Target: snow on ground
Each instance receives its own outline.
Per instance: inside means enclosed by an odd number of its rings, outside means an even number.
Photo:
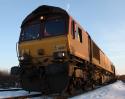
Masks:
[[[125,83],[122,82],[122,81],[118,81],[114,83],[100,88],[90,92],[86,93],[82,95],[76,96],[72,98],[69,99],[125,99]]]
[[[125,83],[122,82],[122,81],[118,81],[114,83],[103,87],[97,89],[83,94],[81,95],[70,98],[68,99],[125,99]],[[19,91],[4,91],[0,92],[0,99],[4,99],[11,96],[18,96],[29,95],[29,93],[27,91],[21,90]],[[42,97],[30,98],[27,99],[52,99],[54,98],[43,96]],[[31,92],[30,94],[34,94],[39,92]]]
[[[118,81],[114,83],[103,87],[97,89],[83,94],[81,95],[70,98],[68,99],[125,99],[125,83],[122,82],[122,81]],[[31,98],[34,99],[53,99],[49,97],[38,97],[36,98]]]

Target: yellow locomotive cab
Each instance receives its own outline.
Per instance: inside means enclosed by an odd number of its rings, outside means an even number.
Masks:
[[[60,57],[59,55],[68,53],[67,52],[67,38],[66,34],[67,34],[66,22],[66,18],[62,17],[63,16],[56,15],[52,16],[44,15],[45,16],[40,16],[36,21],[36,19],[26,24],[25,23],[23,27],[22,25],[22,29],[20,37],[19,46],[19,52],[20,58],[18,59],[24,59],[22,58],[26,55],[28,55],[33,58],[32,59],[33,63],[37,64],[40,63],[42,63],[38,65],[43,65],[47,59],[48,62],[54,61],[52,60],[57,57],[57,58]],[[62,57],[64,56],[66,55],[62,55]],[[57,56],[54,55],[56,54]]]

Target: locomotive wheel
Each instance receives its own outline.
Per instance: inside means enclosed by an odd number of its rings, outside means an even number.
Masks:
[[[74,95],[75,93],[75,87],[72,83],[69,87],[69,92],[67,92],[71,95]]]
[[[74,85],[73,80],[70,76],[69,79],[69,80],[66,88],[64,92],[65,93],[69,95],[73,95],[75,93],[75,89]]]

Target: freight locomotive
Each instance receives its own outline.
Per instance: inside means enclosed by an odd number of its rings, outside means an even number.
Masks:
[[[66,11],[58,7],[44,5],[39,7],[27,16],[22,23],[21,27],[21,31],[17,48],[19,63],[18,70],[20,77],[20,82],[23,89],[30,91],[38,91],[44,93],[50,94],[57,93],[64,93],[66,92],[72,94],[75,90],[80,89],[84,90],[87,88],[92,88],[97,85],[99,85],[113,81],[115,78],[115,68],[113,64],[105,54],[97,45],[91,38],[87,31],[84,30]]]

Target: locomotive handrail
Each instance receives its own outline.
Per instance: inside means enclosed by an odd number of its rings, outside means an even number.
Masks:
[[[18,41],[16,44],[16,51],[18,59],[19,61],[19,57],[18,46]]]

